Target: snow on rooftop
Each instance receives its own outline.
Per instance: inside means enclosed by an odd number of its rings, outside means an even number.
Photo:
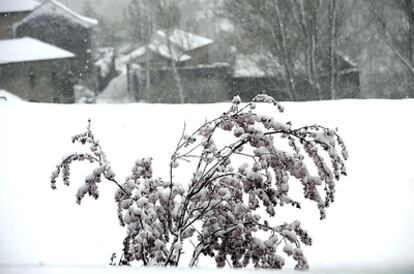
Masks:
[[[33,0],[4,0],[0,1],[0,13],[7,13],[20,12],[31,11],[35,9],[37,7],[41,5],[41,3],[37,1]]]
[[[173,59],[177,62],[182,62],[187,61],[191,59],[191,56],[187,55],[177,48],[173,46],[170,47],[164,43],[163,43],[156,40],[152,42],[151,42],[149,46],[150,50],[164,57],[169,59]]]
[[[341,51],[337,50],[336,53],[339,56],[345,61],[351,65],[351,66],[356,67],[358,66],[358,64],[348,56],[348,55]]]
[[[182,50],[185,51],[189,51],[208,45],[213,43],[213,40],[212,40],[208,38],[178,29],[174,29],[171,34],[170,33],[169,39],[174,45],[178,47]],[[161,30],[156,31],[155,39],[158,40],[165,40],[166,35],[165,31]]]
[[[34,10],[27,16],[21,21],[14,24],[13,27],[14,30],[21,24],[29,20],[38,16],[47,15],[62,16],[73,22],[81,25],[87,28],[97,25],[98,21],[95,19],[83,16],[77,13],[70,9],[66,6],[56,1],[53,0],[46,2]]]
[[[73,53],[57,47],[35,39],[27,37],[24,38],[0,40],[0,64],[14,63],[30,61],[35,61],[57,59],[67,58],[71,58],[75,56]]]
[[[242,54],[238,54],[236,57],[233,76],[237,78],[248,77],[256,77],[260,78],[267,77],[283,77],[283,67],[279,63],[277,59],[271,53],[267,52],[260,53],[255,53],[250,55]]]
[[[152,41],[148,46],[149,50],[165,58],[169,59],[173,59],[173,57],[176,62],[182,62],[187,61],[191,59],[191,56],[185,54],[174,46],[171,47],[171,52],[167,45],[164,44],[158,41]],[[141,46],[130,53],[121,58],[121,63],[125,64],[130,62],[136,59],[138,59],[144,56],[147,51],[147,47],[145,46]]]
[[[120,61],[119,61],[121,65],[126,65],[124,64],[129,63],[132,61],[141,57],[145,54],[146,50],[146,47],[144,46],[142,46],[138,48],[130,52],[130,53],[119,58]]]
[[[213,40],[191,33],[176,29],[174,29],[169,37],[170,46],[167,40],[165,31],[159,30],[155,33],[148,47],[151,51],[165,58],[169,59],[173,59],[177,62],[182,62],[190,60],[192,57],[185,52],[187,52],[213,43]],[[122,58],[122,62],[126,63],[141,57],[146,53],[147,49],[145,46],[141,46]]]
[[[77,13],[70,9],[66,6],[61,3],[54,0],[51,0],[53,1],[49,1],[52,3],[74,17],[79,20],[87,23],[91,25],[96,25],[98,24],[98,20],[84,16],[81,15]]]

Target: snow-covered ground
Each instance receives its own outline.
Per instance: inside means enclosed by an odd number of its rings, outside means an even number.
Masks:
[[[133,95],[128,92],[126,71],[111,80],[106,88],[97,96],[96,101],[98,103],[126,103],[135,102],[136,100]]]
[[[14,94],[2,89],[0,89],[0,102],[2,102],[7,101],[8,103],[13,102],[21,102],[22,100],[21,98]]]
[[[86,198],[80,206],[75,203],[75,194],[78,184],[88,170],[87,164],[74,164],[72,184],[69,188],[59,183],[56,192],[50,189],[49,179],[51,171],[64,155],[79,149],[70,142],[70,137],[85,130],[88,118],[92,118],[92,129],[104,148],[120,181],[128,174],[136,158],[150,156],[154,158],[154,174],[166,178],[169,158],[181,133],[185,120],[189,130],[195,128],[206,118],[212,118],[228,108],[229,104],[181,105],[134,104],[112,105],[61,105],[0,101],[0,266],[0,273],[117,273],[118,269],[101,267],[108,264],[112,253],[121,251],[121,244],[124,232],[118,224],[113,196],[115,187],[108,183],[103,183],[100,190],[101,196],[97,201]],[[266,106],[267,110],[298,126],[308,124],[318,123],[332,127],[339,127],[340,133],[347,143],[350,155],[347,167],[349,176],[338,183],[336,201],[328,210],[326,220],[319,221],[318,211],[313,204],[298,212],[278,213],[280,223],[298,218],[313,237],[314,245],[304,249],[312,270],[318,272],[348,273],[355,270],[365,273],[389,273],[414,271],[414,100],[354,100],[284,103],[286,110],[283,115]],[[204,267],[194,273],[211,273],[215,271],[213,261],[206,259],[199,263]],[[148,273],[164,272],[169,270],[152,269]],[[175,273],[188,272],[187,268],[179,268]],[[123,273],[131,273],[137,270],[126,268]],[[284,269],[291,270],[293,264],[288,264]]]

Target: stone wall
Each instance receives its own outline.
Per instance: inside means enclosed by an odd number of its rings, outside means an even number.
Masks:
[[[19,21],[31,12],[17,12],[15,13],[0,13],[0,39],[10,39],[14,36],[13,35],[11,28],[13,24]]]
[[[178,72],[181,85],[183,89],[186,103],[208,103],[224,101],[228,101],[231,81],[231,71],[228,64],[217,64],[197,66],[177,67]],[[150,77],[151,89],[149,95],[144,91],[146,86],[145,79],[141,79],[145,72],[139,73],[141,80],[138,76],[134,84],[138,100],[147,100],[151,102],[162,103],[179,103],[179,97],[177,81],[171,68],[163,68],[161,69],[151,70]]]
[[[73,75],[71,75],[70,71],[71,66],[70,59],[62,59],[58,60],[54,60],[29,62],[12,63],[0,65],[0,88],[8,91],[28,101],[40,102],[73,103],[74,99],[73,90]]]

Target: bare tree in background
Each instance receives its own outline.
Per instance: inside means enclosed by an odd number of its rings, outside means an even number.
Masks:
[[[337,84],[338,70],[337,53],[339,41],[339,35],[343,26],[342,19],[346,14],[346,4],[332,0],[307,1],[301,0],[293,0],[285,1],[273,0],[267,1],[259,0],[227,2],[226,11],[232,20],[241,27],[243,37],[247,37],[256,43],[252,47],[248,47],[248,50],[260,47],[267,49],[282,62],[285,72],[285,78],[290,98],[295,101],[304,88],[298,83],[298,79],[304,80],[311,89],[318,99],[337,98]],[[323,92],[322,86],[329,87],[330,93]],[[323,81],[330,83],[321,83],[324,74]]]
[[[370,0],[371,11],[375,19],[382,41],[390,48],[392,52],[407,71],[408,76],[405,80],[402,74],[397,81],[399,81],[398,86],[402,86],[407,85],[405,92],[408,95],[412,94],[413,87],[413,83],[410,79],[414,76],[414,0],[386,0],[374,1]]]
[[[336,98],[337,94],[336,88],[337,84],[337,74],[336,65],[337,67],[335,55],[336,49],[338,29],[337,24],[338,24],[337,15],[337,0],[331,0],[329,6],[328,18],[329,22],[329,79],[331,94],[331,99]]]
[[[146,49],[146,63],[145,67],[146,75],[146,89],[148,98],[150,97],[151,87],[151,78],[150,74],[151,66],[151,51],[149,47],[155,32],[158,30],[163,30],[165,34],[165,42],[168,48],[169,54],[171,57],[171,66],[174,79],[177,87],[180,104],[185,102],[183,90],[180,77],[176,65],[176,58],[178,58],[169,38],[173,30],[178,26],[180,19],[180,12],[176,1],[172,0],[168,1],[164,0],[131,0],[126,15],[128,19],[132,41],[141,45],[145,45]]]
[[[131,0],[128,6],[128,10],[124,12],[127,19],[128,28],[131,42],[146,46],[146,60],[145,64],[146,80],[146,93],[148,97],[151,89],[150,70],[150,63],[149,48],[148,46],[153,33],[155,31],[154,16],[155,5],[153,4],[157,1],[139,0]]]
[[[301,33],[302,38],[297,40],[303,45],[305,60],[304,59],[305,67],[305,71],[309,84],[316,92],[318,99],[323,99],[320,84],[319,69],[317,66],[317,48],[320,40],[318,38],[318,16],[320,16],[322,7],[322,1],[314,1],[292,0],[290,2],[291,6],[291,10],[298,33]]]
[[[268,1],[258,0],[249,0],[245,1],[229,1],[225,3],[227,15],[243,29],[243,36],[249,39],[250,41],[245,40],[239,45],[245,48],[238,48],[242,51],[247,51],[264,46],[270,52],[279,58],[283,65],[286,77],[285,81],[287,85],[287,92],[290,99],[295,100],[296,89],[293,71],[293,61],[291,57],[292,53],[288,37],[288,32],[286,28],[288,18],[286,12],[286,2],[277,0]],[[285,6],[282,9],[281,5]]]
[[[155,2],[158,1],[140,0],[130,0],[127,10],[124,11],[128,26],[129,31],[129,37],[131,41],[140,44],[145,44],[149,42],[152,34],[155,30],[154,19]]]
[[[181,81],[181,78],[177,69],[177,62],[179,57],[179,53],[174,50],[170,37],[171,37],[175,28],[177,28],[180,22],[180,11],[176,1],[164,1],[159,2],[157,10],[157,17],[160,28],[164,30],[165,34],[165,42],[168,48],[169,53],[171,62],[171,66],[173,75],[175,81],[180,103],[182,104],[186,102],[185,101],[184,93]]]
[[[384,41],[407,69],[414,75],[414,0],[390,0],[374,1],[370,0],[371,8],[383,36]],[[396,14],[401,15],[400,19],[395,17]]]

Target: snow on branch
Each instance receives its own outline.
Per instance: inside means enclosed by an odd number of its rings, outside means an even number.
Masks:
[[[231,108],[218,117],[204,123],[192,133],[187,133],[185,127],[172,156],[169,166],[170,176],[165,180],[153,176],[152,157],[137,159],[130,174],[123,183],[118,183],[102,148],[90,129],[90,120],[86,132],[73,136],[72,141],[89,146],[89,152],[71,154],[63,159],[51,176],[51,186],[55,190],[57,177],[61,174],[64,184],[70,185],[70,164],[74,161],[87,161],[96,166],[78,189],[76,197],[79,204],[86,194],[95,198],[99,197],[98,186],[103,178],[119,186],[115,196],[120,224],[126,227],[126,236],[123,242],[123,252],[118,265],[129,265],[135,261],[148,265],[175,266],[179,264],[185,240],[191,242],[194,248],[189,266],[196,266],[201,255],[214,257],[218,268],[228,264],[232,267],[244,267],[250,264],[262,268],[281,269],[284,265],[286,255],[296,261],[295,269],[308,269],[309,265],[301,248],[301,244],[312,245],[312,239],[298,221],[276,225],[271,224],[278,208],[287,205],[300,208],[301,204],[290,196],[290,184],[292,180],[302,184],[304,198],[314,202],[320,213],[320,219],[326,218],[326,209],[335,199],[335,184],[346,171],[345,162],[348,157],[347,149],[337,130],[315,125],[294,128],[292,124],[279,121],[276,117],[261,115],[255,112],[258,103],[271,103],[281,113],[284,109],[273,97],[261,93],[244,106],[238,96],[234,97]],[[194,161],[196,167],[188,184],[184,186],[172,180],[182,165]],[[219,131],[228,132],[234,140],[220,147],[215,140]],[[275,145],[276,137],[288,143],[289,150],[282,150]],[[306,159],[310,159],[317,171],[314,175],[309,170]],[[258,231],[266,232],[267,238],[258,237]],[[235,166],[236,158],[245,160],[241,165]],[[115,265],[114,254],[111,258],[111,265]]]

